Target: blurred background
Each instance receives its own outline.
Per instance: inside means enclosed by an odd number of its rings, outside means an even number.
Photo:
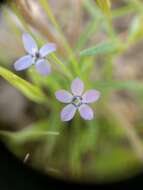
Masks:
[[[111,1],[111,7],[99,3],[95,0],[64,0],[60,1],[52,0],[15,0],[4,2],[0,8],[0,66],[7,68],[22,78],[41,87],[41,88],[54,102],[52,107],[47,104],[38,104],[28,99],[20,92],[2,78],[0,78],[0,131],[9,131],[8,135],[2,135],[2,140],[6,143],[10,150],[18,156],[24,163],[41,170],[51,175],[68,180],[87,181],[94,182],[115,181],[123,179],[142,171],[143,159],[143,91],[142,83],[143,79],[143,7],[143,2],[139,0],[117,0]],[[68,47],[65,42],[65,38],[79,63],[80,64],[88,63],[83,66],[81,71],[84,75],[87,68],[91,75],[84,78],[93,81],[103,81],[95,84],[95,88],[102,90],[103,98],[96,107],[97,117],[94,121],[87,123],[78,118],[77,120],[66,124],[61,123],[59,116],[60,105],[51,96],[52,90],[56,89],[57,82],[51,83],[52,77],[44,79],[39,78],[36,74],[31,76],[32,71],[16,73],[13,67],[13,63],[20,57],[25,54],[22,43],[21,36],[24,31],[31,32],[40,45],[46,41],[55,42],[58,48],[57,53],[61,60],[65,62],[69,62],[69,56],[65,51]],[[122,47],[115,51],[108,51],[95,56],[80,57],[80,52],[85,49],[107,41],[114,41],[115,45]],[[33,135],[33,131],[40,130],[55,130],[61,133],[57,136],[44,136]],[[63,83],[63,78],[58,76],[56,80],[65,87],[70,86]],[[51,91],[49,84],[53,84],[53,88]],[[53,65],[53,70],[56,71],[57,67]]]

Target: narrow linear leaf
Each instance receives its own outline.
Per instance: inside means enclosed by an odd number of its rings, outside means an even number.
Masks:
[[[107,43],[103,43],[98,45],[97,46],[86,49],[80,52],[80,56],[93,56],[97,55],[102,54],[112,53],[119,50],[119,45],[118,45],[114,42],[105,42]]]
[[[21,78],[10,71],[0,66],[0,76],[6,80],[12,85],[20,91],[28,98],[33,101],[38,102],[36,103],[41,103],[46,101],[46,97],[42,91],[36,86],[35,86],[32,84]]]
[[[106,90],[104,89],[111,90],[124,90],[124,89],[143,92],[143,84],[142,82],[134,81],[96,81],[94,84],[95,87],[102,90],[102,89]]]
[[[41,138],[46,137],[50,135],[55,136],[59,135],[59,132],[57,131],[53,131],[46,129],[49,127],[49,123],[46,119],[45,121],[41,121],[33,124],[19,131],[14,132],[4,131],[0,131],[0,137],[5,141],[8,143],[11,143],[22,144],[26,142],[31,141],[37,140]]]
[[[143,30],[142,21],[143,21],[143,17],[141,16],[135,16],[132,22],[130,28],[129,26],[128,37],[128,42],[131,43],[135,42],[140,39],[142,39],[143,35],[142,37]]]

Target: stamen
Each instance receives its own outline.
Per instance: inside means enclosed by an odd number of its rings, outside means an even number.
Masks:
[[[82,97],[80,96],[74,96],[72,102],[72,103],[76,108],[80,106],[82,103]]]
[[[38,60],[40,58],[40,54],[41,53],[37,52],[36,51],[35,56]]]

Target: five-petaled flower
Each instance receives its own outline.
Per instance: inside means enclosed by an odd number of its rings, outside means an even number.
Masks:
[[[71,87],[72,94],[65,90],[60,90],[55,93],[56,98],[61,102],[69,104],[65,107],[64,107],[61,113],[61,120],[63,121],[67,121],[71,120],[74,116],[77,109],[79,112],[81,117],[86,120],[91,120],[94,118],[94,114],[92,108],[91,108],[86,104],[91,103],[92,103],[98,100],[100,96],[100,92],[96,90],[92,89],[87,91],[84,93],[83,94],[84,88],[84,83],[78,78],[77,78],[72,82]]]
[[[56,51],[56,45],[54,43],[50,43],[46,44],[42,47],[39,50],[35,41],[28,33],[24,33],[22,37],[24,46],[25,49],[28,54],[29,55],[26,55],[17,60],[14,65],[15,69],[15,70],[20,71],[28,68],[33,64],[35,64],[36,68],[36,69],[40,74],[44,75],[48,75],[51,71],[51,66],[45,58],[51,53],[55,51]]]

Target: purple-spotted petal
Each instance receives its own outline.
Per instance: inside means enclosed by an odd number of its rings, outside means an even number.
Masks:
[[[16,71],[20,71],[28,68],[32,65],[32,57],[29,55],[25,55],[27,56],[24,56],[19,59],[14,63],[14,67]]]
[[[92,120],[94,118],[94,114],[92,109],[87,105],[86,104],[82,104],[79,108],[79,112],[81,117],[86,120]]]
[[[64,90],[60,90],[56,92],[55,95],[57,99],[61,102],[66,103],[70,103],[72,101],[73,97],[68,91]]]
[[[49,43],[45,45],[39,50],[41,51],[39,51],[41,56],[44,57],[53,52],[56,51],[56,45],[53,43]]]
[[[70,104],[65,107],[63,109],[61,113],[61,120],[64,121],[69,121],[74,117],[76,110],[75,106],[74,106],[71,104]]]
[[[100,96],[100,92],[96,90],[89,90],[85,92],[82,97],[83,98],[82,102],[85,103],[90,103],[94,102],[98,100]]]
[[[22,37],[24,45],[25,50],[30,54],[34,55],[35,53],[36,51],[37,53],[38,49],[37,45],[35,41],[28,33],[24,33]]]
[[[43,59],[42,59],[36,62],[36,68],[37,72],[38,72],[42,75],[46,75],[50,74],[51,70],[51,66],[48,62],[47,60]]]
[[[72,82],[71,87],[72,93],[75,95],[81,96],[83,92],[84,88],[84,83],[78,78],[77,78]]]

